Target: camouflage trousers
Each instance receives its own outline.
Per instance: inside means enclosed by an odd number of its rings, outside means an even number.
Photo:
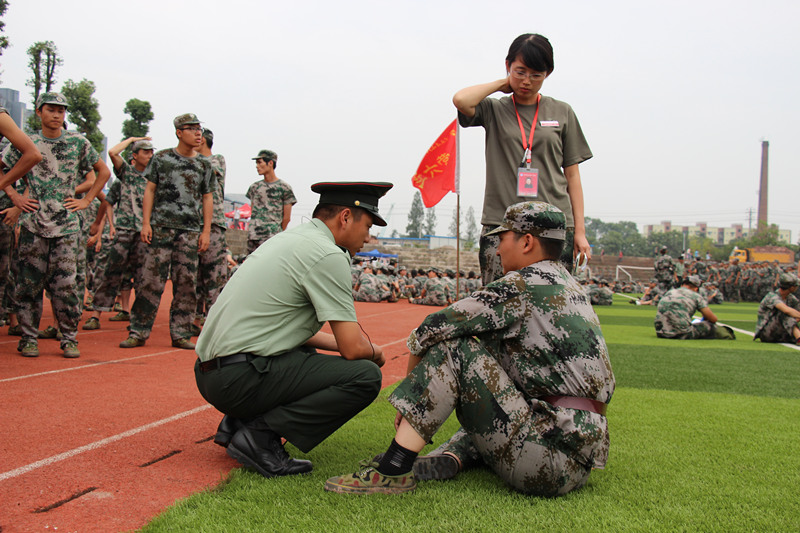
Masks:
[[[107,251],[105,263],[100,265],[96,274],[94,305],[95,310],[106,312],[113,310],[114,301],[120,290],[125,288],[126,276],[129,282],[131,271],[135,286],[138,290],[142,283],[144,255],[149,252],[147,245],[141,241],[141,233],[136,230],[118,230]]]
[[[795,327],[798,327],[798,320],[778,310],[773,310],[767,320],[763,327],[753,339],[759,338],[762,342],[779,343],[794,343],[795,339],[792,332]]]
[[[659,331],[657,331],[657,337],[664,338],[668,338],[685,340],[692,339],[700,339],[715,338],[715,324],[704,320],[699,322],[691,324],[691,329],[687,332],[666,336]]]
[[[378,292],[360,290],[354,292],[354,300],[360,302],[377,302],[386,301],[390,299],[392,295],[391,291],[386,291],[382,290]]]
[[[209,248],[199,256],[197,295],[198,300],[196,313],[205,315],[214,303],[228,280],[227,251],[227,244],[225,238],[225,230],[212,224]]]
[[[738,285],[732,282],[725,282],[721,288],[722,288],[724,295],[725,300],[730,303],[739,303],[741,296],[740,291]]]
[[[558,408],[534,399],[526,399],[502,366],[474,337],[464,337],[437,343],[425,353],[422,360],[390,396],[389,400],[424,440],[429,441],[454,410],[464,430],[459,439],[463,445],[467,436],[482,460],[510,487],[524,493],[545,496],[561,495],[583,486],[588,479],[593,463],[591,458],[570,456],[552,446],[546,439],[552,432],[558,432],[574,420],[573,410]],[[587,418],[604,431],[608,426],[604,416],[586,412]]]
[[[130,336],[141,339],[147,339],[150,335],[158,310],[163,292],[168,278],[172,279],[173,298],[170,309],[170,335],[173,341],[181,339],[188,339],[192,337],[191,326],[195,314],[197,299],[196,287],[198,263],[198,244],[199,232],[187,231],[161,227],[153,227],[152,243],[146,248],[142,272],[142,282],[131,309]]]
[[[444,296],[436,295],[426,295],[425,297],[417,298],[411,298],[410,303],[419,305],[440,306],[447,306],[447,301]]]
[[[12,248],[10,254],[10,263],[6,274],[5,293],[2,302],[3,308],[9,313],[17,313],[18,307],[16,296],[16,286],[19,273],[19,247],[15,237],[12,237]]]
[[[82,313],[81,305],[83,300],[78,297],[77,276],[77,267],[80,255],[85,251],[80,244],[81,232],[54,238],[43,238],[21,227],[19,239],[19,271],[16,288],[19,321],[24,339],[36,341],[43,307],[42,294],[46,289],[50,295],[58,327],[63,337],[61,343],[62,347],[66,342],[76,342],[77,329]]]
[[[7,288],[11,286],[9,282],[10,274],[11,259],[14,252],[14,227],[6,225],[0,219],[0,312],[0,316],[4,317],[7,313],[9,309],[5,305]]]
[[[483,225],[479,241],[479,261],[481,272],[482,285],[485,285],[502,277],[504,274],[500,258],[497,254],[500,238],[498,234],[487,236],[486,233],[499,227],[495,225]],[[560,261],[571,274],[573,266],[574,228],[567,228],[565,242]]]

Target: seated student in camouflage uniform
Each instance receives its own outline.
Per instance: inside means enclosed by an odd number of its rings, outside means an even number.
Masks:
[[[613,292],[609,289],[607,280],[603,279],[599,280],[596,288],[590,296],[591,303],[592,305],[609,306],[613,304]]]
[[[83,253],[85,248],[81,242],[81,224],[78,211],[86,209],[104,186],[111,172],[87,139],[78,133],[64,130],[63,126],[67,108],[67,99],[60,93],[48,92],[40,95],[37,101],[36,115],[41,118],[42,130],[30,136],[44,158],[25,176],[30,193],[30,199],[35,201],[33,210],[22,215],[20,220],[19,251],[19,282],[15,288],[22,336],[18,349],[24,357],[38,357],[38,328],[42,312],[42,292],[48,290],[62,337],[60,344],[64,357],[74,358],[81,356],[77,346],[76,333],[82,310],[82,294],[78,295],[78,254]],[[4,168],[14,168],[22,153],[12,145],[3,154]],[[88,186],[88,191],[83,199],[76,199],[76,189]]]
[[[797,277],[790,273],[782,273],[779,278],[779,290],[768,293],[760,303],[754,340],[759,339],[763,342],[792,343],[800,344],[800,330],[797,323],[800,318],[800,303],[794,294],[799,284]]]
[[[297,203],[291,187],[287,182],[279,179],[275,173],[278,155],[274,152],[269,150],[261,150],[256,157],[251,158],[256,161],[257,173],[264,178],[252,184],[245,195],[251,202],[251,216],[248,228],[248,254],[253,252],[266,240],[286,229],[290,221],[292,206]]]
[[[177,148],[161,150],[154,155],[145,171],[147,181],[143,202],[142,241],[148,245],[144,261],[141,290],[137,292],[131,311],[130,336],[119,344],[123,349],[143,346],[150,335],[168,277],[172,280],[173,297],[170,309],[170,335],[173,347],[193,350],[196,346],[190,341],[197,300],[197,276],[199,253],[205,252],[209,247],[213,207],[213,168],[210,160],[199,155],[195,151],[201,144],[203,130],[196,115],[189,113],[176,117],[173,122],[178,140]]]
[[[609,444],[605,409],[614,392],[615,382],[600,324],[583,290],[559,261],[566,233],[564,213],[544,202],[526,202],[508,207],[502,225],[493,231],[501,236],[498,250],[505,276],[447,308],[428,316],[409,336],[409,374],[388,399],[397,408],[396,435],[387,452],[367,463],[355,474],[330,478],[324,487],[328,491],[363,494],[408,492],[416,487],[416,479],[444,479],[453,477],[468,460],[480,460],[515,490],[532,495],[558,496],[584,486],[592,469],[605,466]],[[444,448],[431,456],[416,456],[455,409],[462,427]]]
[[[650,280],[648,287],[644,291],[641,298],[638,300],[630,300],[628,303],[638,305],[657,305],[663,293],[661,291],[655,280]]]
[[[355,301],[364,302],[374,302],[389,301],[392,295],[389,286],[381,280],[381,278],[374,274],[371,265],[366,265],[359,278],[358,282],[353,291]]]
[[[704,282],[699,292],[706,300],[710,304],[722,304],[724,301],[721,291],[712,283],[708,282]]]
[[[452,303],[452,296],[448,285],[445,280],[440,277],[441,270],[435,267],[428,270],[428,278],[424,284],[419,297],[417,298],[409,298],[409,302],[413,304],[437,306],[444,306]]]
[[[717,317],[709,308],[706,300],[698,292],[701,282],[698,276],[692,275],[685,280],[679,288],[669,290],[659,301],[654,324],[657,336],[661,338],[682,339],[697,339],[706,338],[735,339],[733,332],[728,326],[716,326]],[[698,311],[703,315],[703,321],[693,321],[693,314]]]

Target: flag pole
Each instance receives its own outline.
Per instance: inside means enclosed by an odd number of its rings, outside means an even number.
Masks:
[[[456,300],[460,299],[460,251],[461,247],[460,234],[460,141],[459,125],[456,121],[456,138],[455,149],[456,155],[455,180],[455,185],[457,201],[456,222],[457,237],[456,256]]]

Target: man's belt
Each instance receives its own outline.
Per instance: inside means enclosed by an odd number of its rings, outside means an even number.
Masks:
[[[607,408],[607,404],[593,399],[568,396],[544,396],[546,397],[537,398],[554,406],[562,407],[566,408],[583,410],[593,412],[605,416]]]
[[[252,357],[252,354],[241,353],[220,357],[218,357],[205,362],[200,362],[199,368],[202,373],[206,373],[212,370],[219,369],[219,368],[233,364],[241,363],[250,361]]]

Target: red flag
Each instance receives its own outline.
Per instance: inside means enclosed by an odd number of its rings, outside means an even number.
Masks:
[[[456,141],[457,135],[457,122],[455,119],[442,133],[429,149],[423,158],[412,180],[413,186],[419,189],[424,205],[429,208],[435,205],[449,192],[456,192],[456,183],[457,145]]]

